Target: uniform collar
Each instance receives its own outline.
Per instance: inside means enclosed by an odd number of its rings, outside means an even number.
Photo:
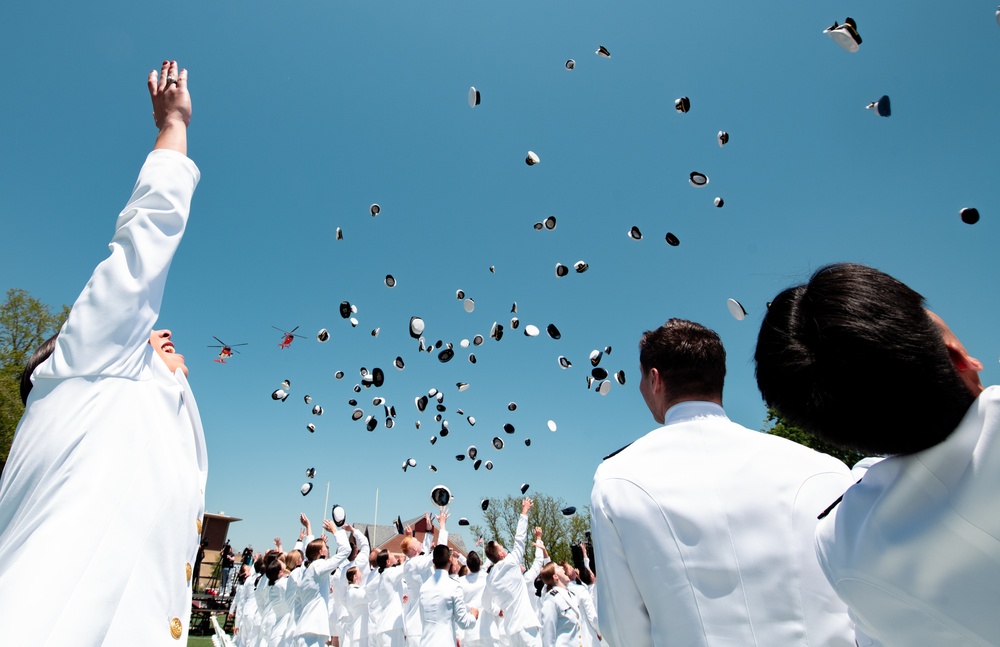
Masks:
[[[664,425],[670,425],[697,419],[713,417],[720,417],[728,419],[723,408],[718,404],[706,401],[685,401],[674,405],[667,410],[664,417]]]

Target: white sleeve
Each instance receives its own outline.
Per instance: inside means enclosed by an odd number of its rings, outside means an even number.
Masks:
[[[652,626],[639,584],[633,575],[624,543],[608,513],[602,483],[595,476],[595,485],[592,493],[591,508],[595,559],[600,565],[600,574],[597,580],[597,607],[602,634],[609,644],[618,647],[652,647]],[[640,574],[644,571],[642,561],[647,558],[648,550],[633,556],[640,561],[634,566]],[[656,586],[663,586],[661,581]]]
[[[455,594],[453,597],[454,604],[453,611],[453,620],[458,627],[464,630],[468,630],[475,626],[476,622],[476,617],[472,615],[467,606],[460,588],[456,588]]]
[[[425,532],[421,548],[422,553],[428,554],[432,551],[433,547],[433,534],[432,530]]]
[[[527,533],[528,519],[526,514],[521,514],[518,521],[514,542],[511,553],[516,556],[516,560],[519,565],[523,563]]]
[[[330,574],[346,562],[350,552],[350,546],[346,531],[339,527],[333,536],[336,542],[337,549],[335,554],[323,560],[317,560],[316,565],[317,572],[321,574]]]
[[[147,352],[153,352],[148,344],[149,336],[158,317],[170,264],[183,235],[189,215],[191,198],[201,175],[194,163],[184,155],[171,150],[154,150],[148,156],[140,172],[131,197],[118,217],[110,248],[110,256],[100,263],[73,306],[67,321],[60,332],[53,355],[35,370],[35,378],[106,375],[139,378]]]

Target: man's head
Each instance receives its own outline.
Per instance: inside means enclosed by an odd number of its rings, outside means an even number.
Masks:
[[[369,565],[371,569],[377,568],[378,564],[377,565],[377,560],[380,553],[379,549],[371,549],[369,556]]]
[[[663,425],[665,412],[676,403],[689,400],[706,400],[721,404],[726,368],[726,354],[720,339],[715,332],[694,322],[673,318],[657,329],[643,333],[639,345],[642,376],[640,383],[640,391],[655,420]]]
[[[167,366],[171,373],[175,372],[179,367],[186,377],[189,371],[185,364],[184,356],[175,352],[174,345],[170,340],[171,336],[171,331],[167,329],[153,330],[150,335],[149,342],[157,354]]]
[[[564,561],[560,563],[565,573],[565,574],[569,581],[574,581],[578,580],[580,572],[570,563],[568,561]]]
[[[435,569],[449,569],[451,562],[451,550],[448,546],[440,544],[434,547],[433,552],[432,559]]]
[[[854,264],[836,264],[819,269],[807,283],[787,289],[774,298],[762,322],[755,354],[757,384],[766,402],[787,420],[833,444],[873,454],[908,454],[926,449],[944,440],[956,427],[981,389],[977,374],[983,365],[971,357],[941,320],[925,309],[923,297],[896,279],[873,268]]]
[[[481,559],[479,555],[476,551],[470,551],[467,557],[467,565],[471,573],[479,573],[481,566]]]
[[[506,549],[498,542],[491,540],[485,546],[484,553],[489,560],[494,564],[504,559],[507,555]]]
[[[421,544],[415,537],[407,536],[401,541],[401,551],[409,558],[419,555],[421,550]]]

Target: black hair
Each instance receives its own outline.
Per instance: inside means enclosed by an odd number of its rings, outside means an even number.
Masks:
[[[20,378],[20,395],[22,404],[26,406],[28,397],[33,386],[30,377],[38,366],[52,355],[55,349],[58,333],[57,332],[39,346],[34,352],[28,360]]]
[[[974,399],[954,366],[937,323],[926,313],[924,297],[898,280],[872,267],[843,263],[820,268],[807,283],[784,290],[771,303],[762,322],[755,353],[757,384],[768,406],[775,408],[786,420],[835,445],[871,454],[911,454],[938,444],[955,429]]]
[[[432,559],[435,569],[441,569],[448,568],[451,560],[451,549],[446,545],[440,544],[434,547],[432,555]]]
[[[671,397],[694,397],[717,396],[721,398],[726,372],[726,354],[720,338],[715,332],[697,323],[673,317],[658,329],[644,332],[639,344],[641,368],[645,374],[655,367],[670,390]]]
[[[357,566],[352,566],[347,569],[345,573],[346,579],[348,583],[352,582],[354,576],[359,570]]]
[[[470,551],[467,557],[467,565],[470,572],[475,573],[479,573],[482,564],[481,559],[479,555],[476,551]]]
[[[270,560],[266,567],[265,572],[269,585],[273,585],[278,580],[284,565],[282,561],[275,557]]]
[[[389,552],[386,548],[379,551],[376,561],[380,575],[388,566]]]

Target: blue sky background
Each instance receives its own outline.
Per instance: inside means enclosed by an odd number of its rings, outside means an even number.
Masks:
[[[454,491],[453,514],[479,521],[479,498],[517,493],[522,482],[581,507],[588,502],[593,472],[603,456],[655,427],[638,392],[637,337],[672,316],[694,319],[720,332],[729,354],[725,404],[731,419],[758,430],[766,414],[753,380],[752,350],[765,301],[827,262],[852,261],[874,265],[920,290],[985,366],[983,383],[997,382],[999,303],[990,287],[998,271],[997,70],[1000,36],[993,3],[868,3],[474,2],[243,1],[81,4],[9,3],[0,12],[0,55],[6,60],[0,112],[0,218],[3,224],[0,288],[20,287],[51,304],[71,303],[105,253],[114,220],[155,137],[144,78],[166,56],[189,68],[194,108],[189,153],[203,171],[188,231],[173,266],[160,319],[188,360],[211,451],[207,507],[245,519],[230,530],[234,543],[265,547],[275,534],[293,539],[300,510],[319,520],[326,487],[354,521],[371,521],[379,487],[379,523],[425,511],[431,486],[443,482]],[[425,318],[427,340],[457,343],[502,322],[507,334],[476,349],[477,365],[460,349],[448,365],[418,351],[406,325],[413,314]],[[352,396],[370,414],[377,395],[397,407],[396,426],[370,433],[350,419]],[[588,353],[613,347],[601,366],[629,377],[604,397],[587,390]],[[443,391],[451,435],[429,445],[439,426],[412,401],[432,387]],[[848,15],[856,20],[864,41],[858,53],[844,52],[821,30]],[[522,325],[556,323],[563,339],[528,338],[508,326],[514,300]],[[228,365],[213,364],[212,336],[249,345]],[[361,366],[386,370],[385,386],[353,394]],[[472,443],[497,466],[489,472],[453,458]],[[556,279],[554,265],[588,261],[590,271]],[[882,119],[864,107],[886,93],[894,114]],[[307,335],[283,351],[274,325]],[[342,299],[358,305],[357,329],[337,314]],[[726,298],[740,299],[750,315],[739,323],[726,310]],[[307,498],[298,493],[308,467],[316,467],[316,487]],[[957,215],[965,205],[979,208],[983,220],[969,227]],[[284,378],[292,381],[291,397],[282,404],[269,398]],[[696,190],[686,180],[694,169],[709,175],[710,185]],[[482,105],[470,110],[465,96],[472,84],[482,92]],[[470,315],[454,297],[457,288],[476,300]],[[689,114],[676,114],[672,102],[683,95],[692,101]],[[536,232],[531,225],[553,214],[556,230]],[[326,412],[317,418],[301,398],[308,393]],[[523,162],[529,148],[542,158],[533,168]],[[715,143],[719,129],[732,136],[725,149]],[[399,465],[411,456],[419,467],[404,474]],[[314,339],[322,326],[333,335],[325,345]],[[489,446],[495,434],[508,444],[500,453]],[[640,242],[625,235],[634,224],[645,234]],[[663,242],[667,230],[680,237],[679,248]],[[612,51],[607,61],[594,55],[599,44]],[[574,362],[570,370],[558,368],[559,354]],[[391,367],[397,354],[407,362],[403,372]],[[478,419],[471,428],[456,408]]]

